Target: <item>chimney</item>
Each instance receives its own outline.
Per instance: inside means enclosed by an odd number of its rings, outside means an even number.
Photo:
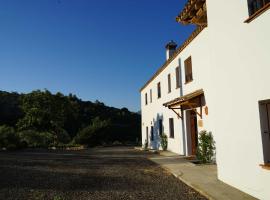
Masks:
[[[165,47],[166,49],[166,60],[168,60],[174,53],[176,49],[177,45],[172,39]]]

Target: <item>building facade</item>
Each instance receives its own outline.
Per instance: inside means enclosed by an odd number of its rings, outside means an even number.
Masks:
[[[177,17],[177,21],[184,24],[196,24],[197,28],[185,42],[177,48],[175,43],[171,42],[166,45],[166,52],[167,60],[141,89],[142,131],[142,143],[148,142],[149,148],[160,149],[160,134],[165,133],[168,137],[168,150],[172,151],[181,155],[195,155],[198,139],[198,135],[201,130],[212,131],[216,144],[216,159],[218,171],[218,179],[260,199],[270,199],[270,166],[270,91],[268,87],[270,83],[268,76],[270,72],[270,10],[270,0],[245,0],[241,1],[229,0],[189,0],[183,10]]]

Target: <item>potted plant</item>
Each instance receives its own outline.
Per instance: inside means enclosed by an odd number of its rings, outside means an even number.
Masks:
[[[164,133],[160,136],[161,140],[161,146],[164,152],[165,151],[167,150],[168,142],[167,135]]]

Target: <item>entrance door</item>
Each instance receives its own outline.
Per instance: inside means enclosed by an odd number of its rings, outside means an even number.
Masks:
[[[197,114],[193,111],[191,111],[190,114],[190,127],[191,141],[192,155],[196,155],[196,152],[198,144],[198,138],[197,121]]]
[[[146,141],[149,146],[149,131],[147,126],[146,128]]]

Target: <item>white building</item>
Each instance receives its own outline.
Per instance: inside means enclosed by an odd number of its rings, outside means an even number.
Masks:
[[[142,132],[142,142],[149,141],[149,148],[155,149],[160,148],[159,134],[162,132],[168,135],[168,150],[184,155],[195,155],[198,133],[202,130],[212,131],[216,144],[216,157],[218,172],[218,179],[260,199],[270,199],[270,88],[270,37],[270,0],[244,0],[240,1],[230,0],[188,0],[184,10],[177,16],[177,21],[186,24],[198,24],[197,28],[186,41],[186,42],[176,49],[175,43],[171,42],[166,46],[167,60],[146,84],[141,88]]]

